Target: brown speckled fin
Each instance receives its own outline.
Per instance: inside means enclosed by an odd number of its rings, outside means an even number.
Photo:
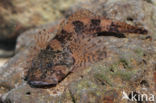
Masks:
[[[77,11],[70,16],[69,15],[68,21],[73,21],[83,18],[87,18],[85,17],[90,18],[97,16],[94,14],[94,13],[87,9],[81,9]]]
[[[57,31],[56,35],[62,34],[61,33],[61,32],[66,22],[64,18],[60,23],[57,29]]]
[[[97,16],[95,14],[90,11],[86,9],[81,9],[77,11],[70,16],[69,15],[68,19],[64,20],[62,20],[58,28],[57,34],[55,35],[59,35],[63,33],[61,32],[64,31],[67,33],[65,34],[73,33],[74,31],[73,25],[74,27],[73,22],[83,18],[88,18],[92,17],[90,18]]]
[[[80,36],[80,38],[70,43],[72,44],[68,47],[70,48],[72,53],[73,53],[72,55],[75,60],[74,69],[80,67],[85,67],[90,65],[91,64],[104,59],[105,57],[106,59],[107,53],[106,47],[103,45],[103,41],[102,38],[98,37],[94,39],[90,37],[88,38],[81,38]]]
[[[37,34],[33,35],[33,37],[35,41],[36,46],[33,48],[36,50],[38,50],[46,48],[47,45],[50,39],[51,35],[52,34],[45,29],[41,29],[43,30],[39,30],[39,32]]]
[[[120,33],[133,33],[142,34],[146,34],[149,32],[145,29],[140,27],[133,26],[129,24],[122,22],[109,20],[105,19],[101,19],[100,27],[101,26],[102,27],[102,31]]]

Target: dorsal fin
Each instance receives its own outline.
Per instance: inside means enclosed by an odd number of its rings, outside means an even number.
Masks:
[[[61,32],[66,22],[65,23],[65,19],[63,19],[58,26],[56,35],[59,35]]]
[[[72,21],[82,18],[95,17],[97,16],[94,14],[94,13],[87,9],[81,9],[77,11],[70,16],[69,15],[68,21]]]
[[[65,20],[65,19],[61,21],[61,22],[58,27],[58,29],[56,35],[59,35],[61,32],[63,28],[66,24],[69,24],[72,28],[71,22],[77,20],[84,18],[90,18],[88,17],[93,18],[97,16],[94,14],[94,13],[87,9],[80,9],[74,13],[70,16],[69,15],[68,19]],[[68,27],[68,29],[69,29],[69,28]]]

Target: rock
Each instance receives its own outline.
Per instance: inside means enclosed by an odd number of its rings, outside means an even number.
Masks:
[[[56,86],[49,88],[33,88],[28,85],[24,80],[24,76],[25,68],[29,67],[26,62],[32,54],[38,53],[31,50],[30,46],[34,47],[37,45],[35,41],[32,37],[32,35],[35,35],[40,29],[45,28],[49,31],[51,31],[50,39],[55,35],[55,31],[58,23],[50,24],[50,26],[45,26],[34,29],[27,31],[21,35],[18,39],[16,49],[16,55],[10,59],[8,63],[3,66],[0,70],[0,102],[5,103],[22,103],[57,103],[61,102],[66,103],[123,103],[129,103],[128,99],[122,99],[123,92],[127,93],[128,96],[130,96],[132,92],[136,92],[136,94],[144,93],[148,94],[152,94],[156,95],[155,89],[156,81],[155,83],[156,78],[155,74],[156,66],[155,59],[156,61],[156,42],[152,33],[154,33],[154,24],[153,19],[148,19],[153,15],[155,15],[150,13],[155,11],[151,9],[147,10],[146,6],[149,8],[154,8],[153,5],[141,0],[135,1],[124,1],[126,0],[110,1],[112,0],[106,1],[99,0],[97,1],[91,0],[89,4],[88,2],[77,4],[78,5],[85,6],[94,11],[99,11],[99,14],[104,15],[108,18],[116,19],[122,21],[137,25],[143,26],[150,30],[149,35],[151,35],[153,40],[141,36],[135,37],[127,36],[127,38],[119,38],[111,36],[100,37],[104,39],[103,43],[106,47],[108,51],[108,56],[104,60],[97,63],[89,67],[80,69],[76,72],[72,73]],[[89,7],[89,5],[94,1],[94,5]],[[77,10],[76,6],[72,10]],[[70,9],[66,15],[70,14]],[[132,18],[127,19],[130,15]],[[130,10],[133,10],[132,14],[131,14]],[[142,19],[142,14],[143,16],[144,19]],[[144,8],[140,10],[139,8]],[[136,8],[138,8],[137,12]],[[149,14],[151,14],[149,18]]]
[[[62,16],[64,10],[66,10],[70,5],[74,3],[74,0],[66,0],[63,2],[60,0],[56,0],[58,1],[53,0],[51,1],[47,0],[41,1],[43,0],[35,1],[29,1],[11,0],[13,1],[5,0],[6,1],[1,0],[0,2],[1,8],[0,7],[1,13],[0,12],[1,20],[0,18],[1,22],[2,25],[0,26],[1,32],[0,40],[3,39],[11,38],[15,37],[26,29],[40,25],[45,24],[49,22],[55,21],[58,18]]]
[[[0,58],[6,58],[10,57],[14,55],[14,51],[16,43],[16,41],[14,37],[13,39],[9,39],[5,40],[7,39],[1,40],[0,41]]]
[[[4,58],[6,59],[2,58],[0,60],[0,67],[4,65],[9,59],[10,58]]]
[[[105,45],[115,53],[110,53],[108,58],[101,62],[83,70],[71,75],[58,85],[58,86],[47,89],[39,89],[31,88],[23,79],[23,74],[22,65],[17,64],[16,66],[6,67],[1,72],[3,77],[1,77],[0,83],[1,87],[5,88],[9,88],[9,90],[5,90],[5,92],[10,91],[1,97],[3,102],[5,103],[8,101],[19,103],[22,101],[24,103],[39,103],[51,101],[56,103],[60,101],[66,101],[66,103],[74,102],[72,101],[85,103],[88,102],[93,102],[93,103],[97,102],[101,103],[103,101],[109,101],[113,102],[117,101],[121,103],[126,103],[121,100],[121,93],[124,89],[127,94],[131,91],[137,91],[135,90],[141,91],[144,86],[149,90],[148,93],[152,90],[154,94],[152,76],[154,66],[153,64],[156,57],[152,52],[155,52],[156,50],[153,50],[151,45],[154,45],[147,41],[146,42],[143,40],[131,39],[127,41],[127,39],[122,39],[109,37],[105,37]],[[19,58],[16,60],[23,60],[25,59]],[[142,50],[139,50],[138,47],[143,48]],[[144,56],[144,52],[145,54],[147,56]],[[149,85],[145,85],[145,83],[148,84]],[[117,46],[120,45],[120,47]],[[144,47],[149,47],[147,48]],[[149,51],[150,48],[150,53]]]
[[[15,51],[16,53],[21,51],[22,50],[26,50],[28,48],[36,46],[35,37],[35,35],[38,35],[39,33],[40,32],[44,30],[45,30],[51,33],[54,32],[58,31],[57,30],[57,28],[59,21],[55,21],[57,22],[53,22],[46,24],[42,25],[38,27],[27,31],[21,34],[22,35],[18,37],[17,42],[15,49]],[[53,37],[50,37],[54,35],[50,35],[49,39],[50,38],[51,38]]]
[[[50,0],[52,1],[47,0],[41,1],[43,0],[34,1],[36,0],[30,1],[12,0],[0,0],[0,24],[1,22],[0,29],[1,30],[0,37],[0,57],[10,57],[14,55],[14,51],[16,43],[16,39],[19,34],[31,28],[34,28],[40,25],[46,24],[50,22],[52,22],[61,17],[66,9],[76,1],[74,0],[66,0],[63,2],[60,0]]]
[[[155,4],[156,4],[156,1],[154,0],[144,0],[147,1],[148,3]]]

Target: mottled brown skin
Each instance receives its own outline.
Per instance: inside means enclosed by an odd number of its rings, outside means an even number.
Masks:
[[[27,74],[26,79],[31,86],[38,87],[52,86],[57,84],[61,81],[71,72],[76,69],[80,67],[84,67],[89,66],[89,64],[97,62],[104,59],[107,55],[106,49],[102,42],[102,40],[98,37],[97,33],[107,32],[111,32],[116,33],[117,36],[119,32],[120,33],[132,33],[143,34],[147,34],[147,30],[130,25],[122,22],[114,21],[100,17],[95,15],[91,12],[87,10],[79,10],[68,18],[66,21],[62,22],[54,39],[51,40],[48,44],[46,48],[46,49],[41,50],[37,57],[36,57],[32,60],[32,64]]]

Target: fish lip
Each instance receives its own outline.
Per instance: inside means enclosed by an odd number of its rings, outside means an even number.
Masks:
[[[31,87],[38,88],[48,88],[56,86],[57,83],[49,83],[41,81],[28,81],[28,83]]]

